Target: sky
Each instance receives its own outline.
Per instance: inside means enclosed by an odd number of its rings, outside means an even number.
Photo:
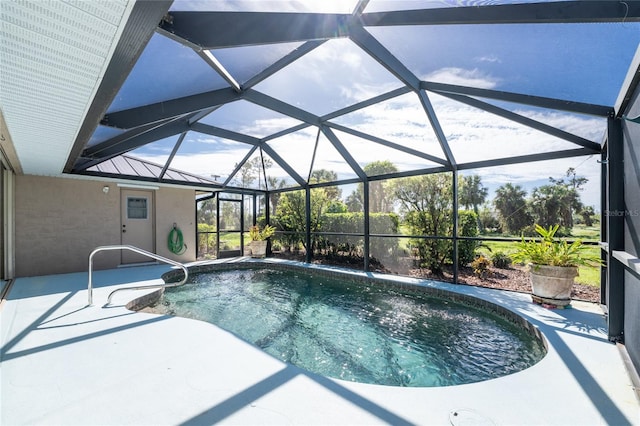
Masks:
[[[615,103],[627,70],[640,41],[640,23],[617,24],[538,24],[534,25],[374,27],[366,29],[421,80],[462,85],[611,106]],[[258,91],[320,116],[403,86],[395,77],[348,39],[335,39],[327,42],[254,87]],[[574,144],[433,93],[426,92],[458,163],[577,148]],[[156,33],[110,108],[114,111],[225,87],[226,83],[191,50]],[[444,155],[417,95],[411,92],[387,101],[331,120],[334,124],[348,127],[440,158]],[[598,209],[600,197],[600,165],[597,156],[591,156],[465,171],[461,174],[478,174],[492,195],[496,188],[508,182],[520,185],[530,193],[534,187],[549,183],[549,177],[562,178],[570,166],[589,181],[581,195],[583,202]],[[210,177],[225,178],[250,149],[248,145],[189,131],[170,167]],[[337,172],[340,179],[353,178],[355,174],[323,134],[318,137],[317,127],[310,127],[267,143],[306,180],[313,160],[314,169],[324,168]],[[299,124],[296,120],[244,101],[238,101],[213,111],[202,122],[260,138]],[[604,118],[482,100],[601,144],[607,126]],[[298,47],[299,43],[215,50],[211,52],[238,81],[244,82],[281,56]],[[336,135],[362,167],[371,161],[390,160],[402,171],[434,167],[430,161],[391,149],[334,129]],[[178,136],[136,149],[132,154],[149,161],[164,164]],[[292,3],[278,2],[214,2],[214,10],[229,9],[234,5],[243,4],[258,8]],[[329,12],[344,12],[345,2],[323,2]],[[287,173],[275,165],[268,173],[284,179]],[[371,9],[388,7],[391,3],[371,1]],[[395,2],[396,5],[417,5],[426,2]],[[173,7],[179,9],[187,3],[177,2]],[[429,2],[429,8],[446,2]],[[300,7],[309,7],[307,3],[298,2]]]

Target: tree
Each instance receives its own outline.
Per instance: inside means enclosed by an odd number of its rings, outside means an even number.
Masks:
[[[488,189],[483,186],[481,182],[481,178],[477,175],[473,175],[471,176],[462,176],[460,182],[459,195],[458,193],[459,200],[459,204],[463,205],[468,210],[471,206],[478,219],[478,229],[484,229],[480,219],[479,206],[485,202],[488,195]]]
[[[496,189],[496,195],[494,199],[494,204],[499,215],[501,223],[504,229],[509,232],[516,233],[533,223],[532,218],[527,208],[527,203],[525,198],[527,194],[519,185],[514,185],[508,183]]]
[[[353,191],[350,195],[348,195],[345,201],[349,212],[361,212],[364,208],[364,204],[362,198],[362,193],[357,191]]]
[[[552,189],[546,189],[544,193],[557,199],[560,206],[556,213],[556,217],[547,217],[550,222],[543,224],[547,227],[555,224],[559,224],[567,229],[573,228],[573,216],[578,213],[583,209],[583,205],[580,199],[579,191],[583,190],[584,185],[588,182],[587,178],[577,176],[575,169],[571,167],[567,171],[565,175],[568,179],[565,183],[565,179],[555,179],[551,177],[549,179],[552,184]]]
[[[535,222],[543,227],[547,228],[551,226],[559,225],[569,231],[573,226],[573,213],[574,209],[581,209],[581,204],[579,200],[579,196],[574,189],[557,181],[555,185],[545,185],[534,189],[531,198],[531,211],[533,214]]]
[[[347,213],[348,209],[346,204],[343,202],[339,200],[331,200],[327,208],[327,213]]]
[[[372,213],[388,213],[393,211],[394,200],[388,198],[389,186],[390,184],[386,181],[371,181],[369,184],[369,211]],[[398,172],[397,166],[388,160],[383,160],[381,161],[375,161],[366,165],[363,169],[367,176],[374,176]],[[359,184],[359,189],[361,185],[363,190],[363,184]]]
[[[197,222],[199,223],[213,225],[215,224],[216,210],[216,198],[211,198],[204,201],[197,202]]]
[[[272,221],[283,231],[293,232],[292,234],[284,235],[281,239],[284,245],[292,246],[300,243],[312,255],[316,241],[313,238],[311,247],[307,247],[306,238],[306,200],[305,191],[298,190],[289,192],[283,193],[280,200],[276,214]],[[331,201],[327,195],[325,188],[315,188],[311,190],[310,198],[311,200],[310,211],[311,215],[310,226],[310,232],[318,232],[321,228],[321,221],[323,216],[326,212]]]
[[[485,231],[492,232],[500,231],[501,225],[499,220],[494,211],[488,203],[485,203],[479,212],[480,217],[479,219]]]
[[[593,224],[593,217],[595,214],[594,208],[591,206],[586,206],[582,208],[582,209],[579,213],[585,225],[589,227],[594,225]]]
[[[370,213],[378,213],[376,212],[388,213],[393,211],[394,200],[389,198],[389,194],[392,193],[391,183],[387,181],[371,181],[369,184],[369,209]],[[375,161],[364,166],[363,170],[367,176],[373,176],[394,173],[398,171],[397,167],[391,162],[386,159],[381,161]],[[363,210],[364,206],[364,183],[359,183],[356,189],[347,198],[346,203],[350,211],[354,212]]]
[[[563,179],[556,180],[551,177],[549,178],[552,183],[557,183],[565,185],[575,190],[583,190],[585,185],[588,181],[588,179],[584,177],[578,177],[576,173],[575,168],[569,167],[565,175],[569,178],[567,183],[565,184]]]
[[[240,203],[233,201],[224,201],[224,200],[220,202],[220,212],[219,225],[221,231],[232,230],[240,230]]]
[[[334,182],[338,180],[338,174],[334,171],[323,169],[313,170],[309,182],[310,184],[315,183]],[[336,201],[341,199],[341,189],[337,186],[328,186],[324,188],[326,193],[330,200],[336,200]]]
[[[247,161],[243,164],[233,180],[241,187],[246,188],[251,187],[256,180],[258,180],[258,188],[264,183],[262,179],[263,173],[273,165],[273,161],[268,158],[263,158],[263,155],[258,155]],[[235,166],[237,168],[237,162]]]
[[[477,237],[479,232],[477,213],[467,210],[458,211],[458,229],[459,235],[470,237]],[[475,258],[475,252],[481,242],[474,240],[458,240],[458,250],[457,248],[458,261],[460,265],[465,265],[472,262]],[[450,259],[454,259],[452,255]],[[451,250],[452,253],[453,246]]]
[[[277,177],[269,176],[267,180],[268,180],[268,185],[270,190],[281,189],[286,187],[286,179],[278,179]],[[271,212],[274,216],[276,214],[277,208],[281,194],[281,192],[269,192],[269,199],[271,206]]]
[[[394,195],[400,203],[401,209],[405,215],[405,221],[409,225],[410,231],[413,235],[437,236],[445,236],[449,235],[452,222],[452,182],[447,174],[432,174],[427,175],[397,179],[394,185]],[[422,264],[430,269],[436,275],[442,274],[444,263],[450,255],[450,241],[442,239],[428,238],[415,241]]]
[[[545,185],[534,189],[531,196],[530,205],[530,209],[533,215],[535,222],[545,228],[557,224],[560,220],[562,205],[561,205],[563,194],[561,194],[563,187],[552,185]]]

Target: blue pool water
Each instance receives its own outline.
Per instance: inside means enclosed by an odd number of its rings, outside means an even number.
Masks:
[[[281,360],[319,374],[345,380],[383,385],[423,387],[452,385],[475,382],[498,377],[522,370],[538,362],[545,352],[540,341],[503,319],[466,306],[420,294],[405,294],[380,287],[298,272],[260,269],[222,271],[195,275],[185,286],[168,289],[155,307],[156,312],[208,321],[234,333]]]

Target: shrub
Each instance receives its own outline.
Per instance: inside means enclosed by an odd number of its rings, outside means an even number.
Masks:
[[[500,222],[494,211],[486,207],[479,211],[479,220],[482,225],[481,233],[493,233],[502,231]]]
[[[427,238],[425,239],[413,239],[409,242],[416,248],[420,259],[420,266],[430,269],[436,275],[442,275],[444,264],[453,262],[453,245],[451,239]],[[420,211],[410,211],[405,216],[406,222],[409,226],[410,232],[417,235],[440,237],[452,234],[451,222],[446,219],[438,220],[430,212]],[[477,215],[471,211],[460,211],[458,218],[458,232],[460,236],[473,237],[478,236]],[[458,262],[460,266],[469,264],[475,257],[475,250],[481,245],[479,241],[472,240],[458,241]]]
[[[489,272],[490,261],[484,255],[478,255],[475,259],[471,264],[473,270],[476,275],[482,278],[486,278]]]
[[[334,233],[330,236],[312,235],[312,247],[314,254],[335,255],[343,255],[355,257],[362,257],[364,249],[364,241],[362,237],[350,235],[364,232],[364,215],[361,211],[354,213],[325,213],[321,215],[317,229],[311,230]],[[273,243],[277,243],[287,250],[294,249],[305,241],[306,235],[304,226],[297,226],[292,222],[292,218],[283,216],[271,216],[271,222],[275,224],[279,233],[272,239]],[[370,213],[370,234],[398,234],[399,218],[395,213]],[[399,243],[398,238],[389,237],[385,238],[372,238],[370,242],[371,257],[375,253],[376,257],[383,258],[393,256],[398,249]],[[262,217],[257,221],[260,225]]]
[[[443,271],[443,266],[447,260],[451,258],[451,242],[445,239],[431,238],[411,239],[410,244],[416,248],[420,259],[420,267],[429,268],[434,275],[442,275]],[[409,232],[414,235],[437,236],[445,236],[449,231],[448,227],[449,221],[441,221],[434,217],[431,212],[421,211],[408,211],[405,216],[405,221],[409,228]]]
[[[479,233],[477,215],[472,211],[459,211],[458,218],[458,231],[460,236],[471,237],[477,237]],[[458,262],[460,266],[466,265],[474,260],[475,256],[475,251],[480,244],[480,241],[470,240],[460,240],[458,244]]]
[[[370,233],[375,234],[389,234],[394,235],[399,233],[399,217],[394,213],[370,213]],[[384,238],[370,238],[370,256],[374,256],[381,260],[385,260],[395,256],[399,248],[399,239],[391,237]]]
[[[215,249],[216,241],[216,237],[217,237],[215,233],[216,229],[215,225],[211,225],[203,223],[198,223],[197,225],[198,245],[200,254],[206,254]]]
[[[509,268],[512,263],[512,260],[510,256],[501,251],[496,251],[498,252],[493,253],[491,257],[491,261],[494,267],[501,269]]]

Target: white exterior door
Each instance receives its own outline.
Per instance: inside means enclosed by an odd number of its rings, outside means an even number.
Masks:
[[[155,252],[154,237],[154,224],[153,191],[121,189],[121,240],[123,245],[131,245],[150,252]],[[122,263],[127,264],[153,261],[153,259],[128,250],[122,250]]]

